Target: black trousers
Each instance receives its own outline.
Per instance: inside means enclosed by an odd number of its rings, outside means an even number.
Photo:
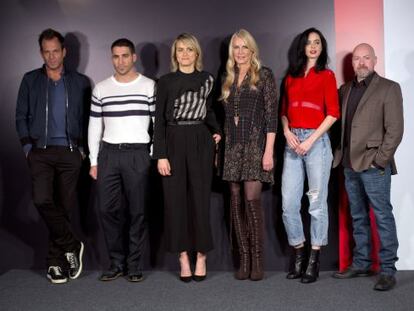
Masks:
[[[47,225],[49,232],[49,245],[47,259],[47,266],[60,266],[64,268],[68,266],[63,254],[79,249],[79,242],[74,236],[71,230],[70,219],[71,211],[77,204],[77,193],[76,191],[80,168],[82,163],[82,157],[78,150],[70,151],[68,147],[58,146],[52,146],[45,149],[34,148],[29,152],[28,161],[31,173],[33,197],[34,204]]]
[[[135,144],[131,145],[125,144],[113,145],[103,142],[103,147],[99,153],[98,162],[98,173],[97,182],[99,203],[104,234],[112,267],[123,269],[127,268],[129,274],[140,273],[142,269],[142,254],[147,231],[146,224],[145,211],[150,163],[150,158],[147,144]],[[125,237],[126,231],[128,236],[127,243]]]
[[[171,167],[171,176],[162,177],[164,194],[166,241],[167,250],[171,252],[196,251],[205,253],[213,248],[210,224],[210,198],[213,168],[214,146],[214,141],[210,132],[204,124],[197,125],[172,125],[167,127],[167,139],[168,157]]]

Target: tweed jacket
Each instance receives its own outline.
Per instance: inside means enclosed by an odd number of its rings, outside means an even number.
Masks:
[[[403,103],[401,91],[399,84],[393,81],[381,77],[375,73],[368,87],[359,103],[351,124],[351,132],[349,144],[351,167],[357,172],[361,172],[368,169],[374,162],[378,165],[384,168],[389,164],[393,175],[397,173],[396,165],[394,159],[394,154],[398,146],[402,139],[404,126],[403,117]],[[341,137],[341,141],[335,152],[333,167],[337,166],[342,162],[346,112],[348,100],[352,86],[352,81],[341,86],[339,94],[342,112]]]

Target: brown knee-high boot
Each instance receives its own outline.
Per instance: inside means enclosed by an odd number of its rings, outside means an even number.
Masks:
[[[235,278],[240,280],[244,280],[249,278],[250,272],[250,264],[249,243],[247,225],[243,212],[242,213],[241,199],[240,195],[231,195],[231,212],[233,225],[237,241],[239,253],[240,263],[239,270],[235,274]]]
[[[255,281],[262,280],[264,276],[263,263],[264,260],[263,255],[264,233],[264,217],[262,208],[260,200],[252,200],[250,201],[246,201],[246,209],[247,217],[249,224],[250,241],[251,263],[251,268],[250,279]]]

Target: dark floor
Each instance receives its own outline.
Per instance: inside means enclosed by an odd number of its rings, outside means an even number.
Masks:
[[[179,281],[173,272],[155,271],[145,273],[146,279],[140,283],[131,283],[122,278],[109,282],[97,281],[99,275],[98,271],[85,271],[79,279],[60,285],[53,285],[46,279],[43,271],[23,270],[11,270],[0,276],[0,310],[72,310],[189,310],[293,310],[297,311],[306,310],[339,310],[414,311],[414,271],[400,271],[397,275],[397,287],[390,292],[377,292],[372,289],[377,277],[361,278],[346,280],[336,280],[331,277],[332,272],[322,272],[318,282],[306,285],[294,280],[287,280],[282,272],[267,272],[265,280],[257,282],[235,280],[231,272],[210,272],[207,279],[200,283],[193,282],[186,284]]]

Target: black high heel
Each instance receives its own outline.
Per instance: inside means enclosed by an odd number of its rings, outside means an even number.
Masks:
[[[192,276],[181,276],[179,277],[180,281],[181,281],[185,283],[187,283],[191,282],[192,278]]]
[[[180,266],[180,274],[179,278],[181,282],[187,283],[191,282],[193,276],[192,275],[188,276],[182,276],[181,273],[181,269],[182,263],[181,256],[184,256],[180,254],[179,258]],[[186,255],[187,257],[188,259],[188,255]]]
[[[207,272],[203,275],[199,275],[193,274],[192,279],[197,282],[200,282],[206,279],[207,273]],[[206,268],[206,255],[204,255],[204,264]],[[201,257],[200,253],[198,253],[197,256],[198,257],[200,256]],[[198,262],[199,259],[197,257],[197,262]],[[196,264],[196,269],[197,267],[197,263]]]
[[[200,282],[206,279],[207,274],[203,275],[195,275],[195,273],[192,277],[193,280],[197,282]]]
[[[286,277],[288,279],[296,279],[301,278],[304,272],[305,268],[305,263],[306,259],[305,248],[303,245],[302,247],[294,249],[294,254],[295,254],[293,267],[292,267]]]
[[[318,250],[312,249],[311,252],[308,265],[306,271],[303,275],[301,281],[301,282],[306,284],[315,282],[319,276],[320,261],[319,260],[320,250]]]

